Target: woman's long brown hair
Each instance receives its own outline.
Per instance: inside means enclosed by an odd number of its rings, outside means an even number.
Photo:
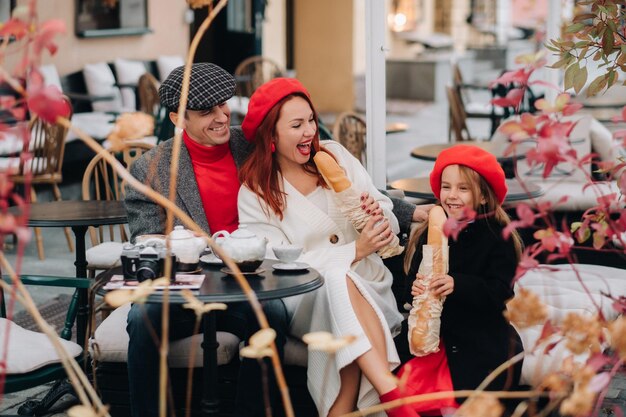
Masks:
[[[257,130],[254,140],[254,149],[242,166],[239,172],[240,182],[251,190],[282,220],[285,203],[285,194],[281,187],[282,181],[279,180],[280,166],[277,161],[276,154],[271,151],[271,144],[277,136],[276,125],[280,117],[280,113],[285,103],[295,97],[300,97],[307,101],[312,111],[316,126],[316,132],[312,142],[312,148],[311,157],[307,163],[303,165],[303,170],[318,177],[318,185],[328,188],[313,161],[314,153],[320,151],[318,115],[309,97],[300,93],[293,93],[280,100],[267,114]]]
[[[462,177],[470,186],[474,203],[474,209],[479,217],[493,217],[496,223],[502,226],[506,226],[512,221],[499,202],[493,190],[486,180],[471,168],[459,164],[460,173]],[[428,226],[428,222],[425,221],[414,228],[411,233],[404,260],[404,269],[407,275],[410,269],[413,256],[417,248],[417,243]],[[522,240],[518,233],[515,229],[511,235],[518,260],[520,259],[522,251]],[[485,204],[480,204],[481,196],[485,198]]]

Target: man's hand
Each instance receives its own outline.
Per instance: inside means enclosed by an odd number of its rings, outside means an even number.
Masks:
[[[417,205],[414,212],[412,216],[412,221],[415,222],[424,222],[428,220],[428,214],[431,208],[434,207],[434,204],[424,204],[420,205]]]

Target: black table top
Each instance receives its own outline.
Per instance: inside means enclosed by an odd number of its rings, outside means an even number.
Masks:
[[[271,266],[278,261],[266,259],[260,267],[263,271],[257,275],[245,275],[246,279],[259,300],[267,300],[292,296],[312,291],[322,286],[324,281],[317,271],[311,268],[301,271],[276,271]],[[202,302],[218,302],[227,303],[248,301],[245,295],[234,277],[221,271],[224,266],[208,265],[201,262],[202,272],[206,275],[200,290],[193,290],[194,295]],[[122,274],[121,266],[102,273],[98,278],[98,282],[103,283],[108,281],[112,275]],[[170,303],[179,304],[188,302],[175,290],[170,290]],[[160,303],[163,299],[163,291],[156,291],[147,298],[147,303]],[[96,292],[102,296],[108,291],[100,289]]]
[[[97,201],[93,200],[85,201],[73,201],[57,201],[31,204],[28,222],[28,226],[34,227],[97,226],[102,225],[121,224],[127,222],[127,214],[123,202],[119,201]],[[16,215],[22,214],[18,207],[13,207],[9,210]]]
[[[388,184],[393,189],[403,190],[407,196],[431,200],[436,200],[430,186],[429,178],[423,177],[421,178],[406,178],[397,180]],[[524,181],[523,185],[516,179],[506,179],[508,190],[505,198],[505,202],[521,201],[530,198],[536,198],[543,194],[544,190],[537,184],[531,181]]]
[[[522,148],[518,148],[515,153],[515,155],[504,155],[505,150],[511,145],[508,141],[463,141],[441,144],[435,144],[425,145],[414,148],[411,152],[411,156],[418,159],[430,161],[436,161],[439,154],[442,151],[456,145],[468,145],[478,147],[494,155],[499,163],[511,161],[514,159],[521,159],[525,158],[526,151]],[[524,146],[529,148],[535,145],[531,144],[525,145]]]

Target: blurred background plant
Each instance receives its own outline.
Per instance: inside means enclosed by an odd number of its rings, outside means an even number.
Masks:
[[[618,70],[626,72],[626,10],[624,1],[616,0],[589,0],[577,2],[577,12],[572,21],[564,30],[565,34],[562,38],[550,40],[546,46],[549,50],[558,54],[560,59],[550,67],[565,69],[564,82],[565,91],[573,87],[577,95],[587,83],[588,73],[587,65],[589,60],[599,62],[599,66],[603,68],[604,73],[593,79],[587,90],[587,95],[592,96],[612,86],[619,80]],[[623,85],[626,85],[625,79]]]

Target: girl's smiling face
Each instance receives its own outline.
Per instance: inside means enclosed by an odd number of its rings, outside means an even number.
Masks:
[[[276,124],[276,135],[275,142],[277,161],[283,168],[290,164],[295,164],[302,165],[309,161],[311,155],[312,143],[317,130],[317,125],[313,111],[307,101],[301,97],[296,96],[285,102],[281,109],[279,118]]]
[[[464,217],[464,209],[467,208],[475,210],[475,200],[474,191],[476,188],[461,172],[459,165],[449,165],[442,171],[440,197],[442,205],[448,216],[458,220]],[[479,194],[480,204],[484,204],[484,197]]]

